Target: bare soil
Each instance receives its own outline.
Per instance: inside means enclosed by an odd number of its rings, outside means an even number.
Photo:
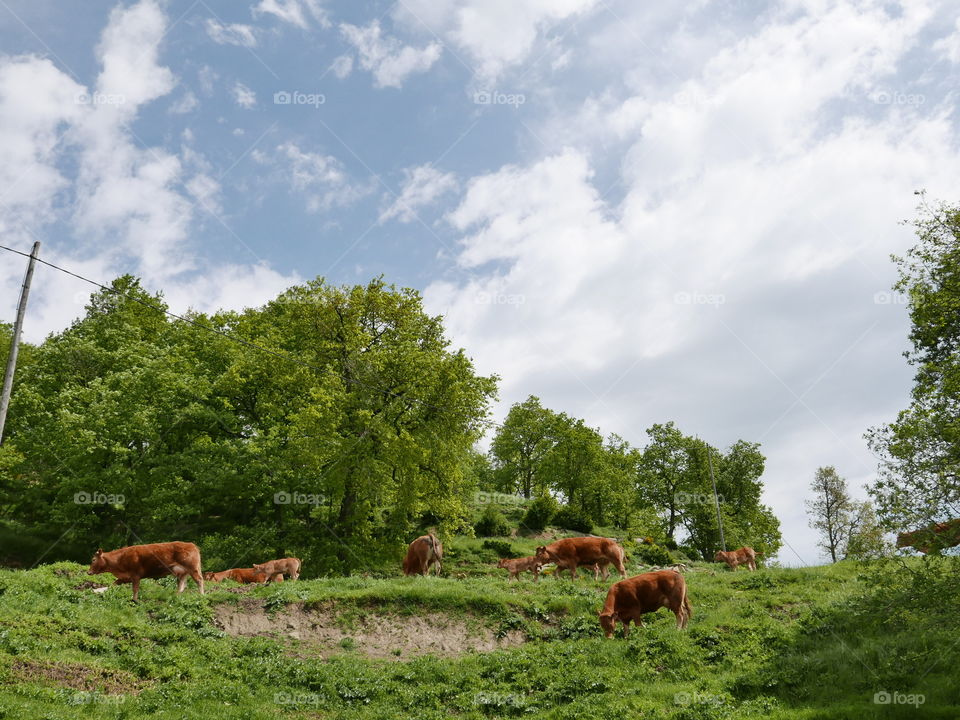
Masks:
[[[215,624],[231,636],[263,636],[287,639],[312,654],[336,654],[353,651],[372,658],[405,659],[422,655],[451,657],[470,652],[487,652],[522,644],[525,640],[524,634],[514,630],[499,638],[491,628],[433,611],[410,615],[372,611],[362,615],[345,628],[331,608],[305,607],[301,603],[288,605],[284,610],[268,613],[258,599],[246,598],[239,605],[227,604],[219,605],[215,612]]]
[[[141,684],[132,674],[117,670],[91,667],[80,664],[48,661],[16,660],[11,667],[12,674],[18,679],[29,682],[43,682],[78,691],[98,691],[109,695],[122,694],[136,694],[142,689]]]

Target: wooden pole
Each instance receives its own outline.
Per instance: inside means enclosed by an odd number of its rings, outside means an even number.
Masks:
[[[722,548],[725,552],[726,550],[722,520],[716,486],[712,464],[712,454],[708,445],[707,449],[708,461],[714,498]]]
[[[22,328],[33,273],[41,242],[36,241],[33,246],[23,284],[19,301],[15,323],[13,329],[10,351],[8,357],[3,381],[2,394],[0,394],[0,444],[3,444],[4,428],[12,391],[13,381],[16,366]]]

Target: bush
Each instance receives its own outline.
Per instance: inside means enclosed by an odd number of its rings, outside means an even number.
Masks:
[[[593,525],[592,521],[578,510],[569,506],[565,506],[555,513],[552,523],[556,526],[562,528],[585,533],[591,533],[593,529]]]
[[[536,498],[530,503],[522,521],[524,528],[533,531],[542,531],[551,521],[556,513],[558,508],[556,500],[551,496],[545,495]]]
[[[487,507],[484,511],[479,521],[475,524],[474,529],[477,537],[505,536],[510,533],[510,527],[506,519],[500,511],[493,507]]]
[[[482,545],[482,549],[486,550],[490,550],[496,553],[499,558],[514,558],[522,556],[518,553],[517,553],[509,542],[498,540],[485,540]]]
[[[635,558],[645,564],[660,566],[665,566],[673,564],[673,560],[668,550],[662,546],[656,545],[640,544],[635,546]]]

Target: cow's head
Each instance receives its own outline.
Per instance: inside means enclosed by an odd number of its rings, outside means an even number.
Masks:
[[[105,559],[103,556],[103,552],[102,548],[97,550],[91,561],[90,567],[88,570],[88,575],[100,574],[107,571],[107,564]]]
[[[497,567],[500,568],[504,568],[508,567],[508,559],[506,558],[501,558],[498,563]]]
[[[613,611],[600,611],[599,616],[600,623],[606,638],[612,638],[614,634],[616,620]]]
[[[215,573],[212,571],[206,571],[208,572],[203,572],[203,579],[206,581],[214,581],[215,579]]]
[[[266,570],[263,564],[257,565],[259,564],[253,564],[252,568],[256,574],[265,574]]]
[[[725,560],[726,555],[727,554],[722,551],[717,551],[715,555],[714,561],[717,562],[724,562]]]
[[[535,556],[542,562],[546,563],[551,561],[550,553],[545,546],[538,546],[536,549]]]

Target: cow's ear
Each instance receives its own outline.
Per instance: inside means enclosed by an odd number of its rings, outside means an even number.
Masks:
[[[103,553],[103,552],[102,548],[98,548],[96,555],[98,557],[102,555]]]

